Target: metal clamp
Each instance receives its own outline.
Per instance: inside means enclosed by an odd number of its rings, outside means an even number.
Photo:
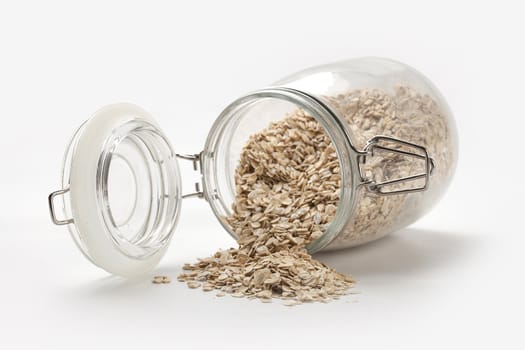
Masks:
[[[429,155],[425,147],[395,138],[384,136],[376,136],[369,140],[363,152],[358,155],[358,163],[360,176],[362,181],[361,185],[366,186],[369,191],[381,196],[419,192],[424,191],[428,189],[429,179],[435,167],[434,161]],[[423,173],[399,178],[378,183],[365,177],[362,166],[365,164],[368,157],[372,157],[376,151],[383,152],[387,152],[399,154],[409,157],[420,159],[424,161],[425,169]],[[424,184],[420,186],[403,189],[393,190],[389,191],[384,189],[385,187],[402,183],[412,182],[419,179],[424,179]],[[385,142],[389,144],[393,144],[397,146],[404,146],[418,151],[418,153],[404,150],[397,148],[388,147],[381,144]]]
[[[176,157],[182,159],[191,161],[193,165],[193,170],[196,171],[200,171],[200,173],[202,168],[201,159],[201,154],[193,154],[189,155],[185,154],[176,154]],[[205,197],[201,189],[201,185],[198,181],[195,184],[195,192],[190,193],[182,195],[182,198],[189,198],[194,197],[201,198]]]
[[[65,225],[69,224],[74,223],[74,219],[70,218],[71,219],[60,220],[56,218],[55,212],[54,201],[55,197],[62,195],[63,195],[69,192],[69,188],[65,189],[64,189],[53,192],[48,196],[48,202],[50,213],[51,218],[54,224],[57,225]]]

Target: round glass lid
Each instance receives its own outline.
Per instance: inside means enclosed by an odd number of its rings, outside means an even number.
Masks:
[[[62,190],[54,192],[48,197],[53,221],[57,224],[67,224],[75,241],[85,256],[95,264],[111,273],[126,276],[142,274],[154,268],[164,254],[173,232],[180,212],[181,200],[181,180],[175,152],[152,117],[141,108],[130,104],[115,104],[104,107],[97,112],[77,130],[67,150],[64,164]],[[57,213],[59,200],[54,197],[61,197],[61,214]]]

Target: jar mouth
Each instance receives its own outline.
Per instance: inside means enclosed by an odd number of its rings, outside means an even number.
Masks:
[[[321,124],[333,144],[340,164],[341,186],[339,196],[339,203],[334,218],[326,228],[321,236],[308,244],[306,248],[309,253],[315,253],[329,244],[345,227],[355,208],[355,192],[358,182],[358,173],[356,161],[356,151],[352,145],[350,131],[330,108],[317,98],[298,90],[278,87],[258,90],[239,98],[224,109],[215,122],[208,137],[202,154],[204,194],[218,220],[232,237],[237,240],[238,238],[226,219],[232,212],[232,207],[235,197],[235,186],[234,179],[235,169],[240,158],[240,153],[249,136],[267,127],[270,122],[280,120],[285,117],[287,110],[300,108],[304,110]],[[270,105],[275,115],[264,108]]]

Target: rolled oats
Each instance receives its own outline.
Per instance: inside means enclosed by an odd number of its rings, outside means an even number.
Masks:
[[[167,284],[171,282],[171,278],[167,276],[154,276],[152,280],[152,283],[157,284]]]

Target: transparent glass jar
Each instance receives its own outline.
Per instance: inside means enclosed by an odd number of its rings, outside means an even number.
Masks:
[[[77,131],[66,153],[61,190],[53,192],[48,198],[53,223],[68,226],[77,244],[92,262],[112,273],[128,276],[143,273],[152,269],[164,254],[175,227],[182,199],[188,197],[200,197],[207,200],[219,221],[233,237],[237,238],[226,219],[231,214],[235,196],[235,172],[243,147],[250,136],[299,108],[319,122],[330,139],[339,160],[340,185],[339,202],[333,221],[326,227],[322,235],[307,246],[309,252],[350,247],[371,241],[412,223],[430,210],[444,193],[453,175],[457,159],[457,135],[452,114],[438,90],[423,75],[402,63],[380,58],[359,58],[311,68],[291,75],[266,88],[255,91],[238,99],[225,108],[212,127],[202,151],[193,155],[177,155],[152,117],[139,107],[127,104],[110,105],[100,110]],[[202,176],[195,193],[183,195],[177,159],[190,160]],[[55,197],[62,197],[62,219],[58,219]]]

